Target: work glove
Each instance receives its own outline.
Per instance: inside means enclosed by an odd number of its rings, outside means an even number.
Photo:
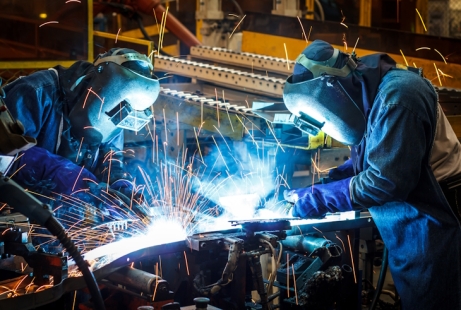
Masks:
[[[328,213],[351,211],[353,209],[349,189],[349,184],[351,179],[350,177],[339,181],[323,184],[314,185],[306,188],[297,189],[284,192],[284,199],[293,204],[292,211],[292,215],[295,217],[308,218],[323,218]]]
[[[24,187],[41,194],[47,196],[55,194],[60,194],[69,195],[80,190],[88,188],[88,182],[98,182],[95,176],[86,169],[79,166],[73,163],[69,160],[58,155],[53,154],[45,149],[36,146],[24,152],[18,159],[13,169],[11,169],[12,179]]]
[[[353,163],[352,159],[348,159],[341,165],[336,168],[330,170],[329,173],[329,178],[332,180],[341,180],[350,177],[354,176],[354,170]]]

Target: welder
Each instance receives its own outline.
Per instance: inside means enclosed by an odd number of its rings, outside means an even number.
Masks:
[[[75,196],[74,205],[80,202],[88,203],[97,208],[105,208],[104,212],[114,212],[109,203],[99,196],[101,190],[130,183],[122,180],[129,180],[129,175],[123,168],[123,130],[137,131],[146,125],[152,117],[151,106],[155,101],[160,91],[159,83],[153,74],[153,63],[147,56],[126,48],[115,48],[98,56],[93,63],[85,61],[77,61],[68,68],[60,66],[40,71],[13,81],[4,87],[6,104],[13,117],[24,125],[24,135],[35,138],[37,142],[36,146],[24,152],[17,160],[11,171],[14,180],[24,187],[38,194],[40,199],[48,197],[47,204],[65,197]],[[62,222],[65,226],[81,220],[85,217],[84,208],[70,208],[59,207],[56,215],[62,219],[69,211],[73,213],[69,221]]]
[[[387,54],[375,54],[357,58],[356,53],[349,54],[339,51],[326,42],[317,40],[311,43],[297,58],[292,77],[288,78],[284,91],[284,102],[295,117],[295,124],[302,130],[314,134],[321,130],[335,139],[351,147],[351,159],[341,166],[330,171],[330,177],[334,182],[293,190],[285,193],[285,198],[293,204],[292,215],[303,218],[322,217],[327,213],[357,210],[368,208],[389,252],[389,267],[404,309],[461,309],[461,231],[458,205],[461,201],[458,188],[461,171],[461,150],[459,142],[439,104],[436,91],[430,82],[423,77],[420,70],[396,64]]]

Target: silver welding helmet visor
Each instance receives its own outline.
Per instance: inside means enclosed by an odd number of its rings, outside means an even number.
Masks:
[[[295,124],[298,128],[307,133],[314,134],[321,130],[336,140],[346,145],[358,145],[361,141],[364,135],[366,127],[366,122],[365,117],[362,111],[348,94],[341,82],[342,78],[331,75],[322,75],[313,79],[297,83],[292,83],[292,75],[286,82],[284,88],[283,98],[288,110],[296,116]]]
[[[158,80],[144,76],[114,62],[110,61],[103,61],[95,64],[95,68],[88,86],[87,92],[83,94],[69,114],[72,137],[79,139],[84,138],[89,143],[106,143],[119,133],[122,128],[130,130],[137,131],[144,127],[152,117],[150,108],[157,98],[160,91],[160,86]]]

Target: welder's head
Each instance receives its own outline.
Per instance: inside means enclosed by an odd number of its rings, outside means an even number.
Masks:
[[[123,129],[137,131],[144,127],[152,117],[150,108],[157,98],[160,91],[160,86],[158,80],[153,74],[153,66],[151,61],[147,56],[130,49],[122,48],[115,48],[98,56],[94,62],[94,70],[76,81],[75,85],[80,84],[79,80],[87,79],[88,87],[69,113],[69,118],[72,136],[77,139],[85,138],[86,143],[107,143]]]
[[[315,40],[297,58],[293,73],[286,81],[283,97],[287,108],[296,116],[295,123],[299,129],[315,136],[321,130],[335,139],[347,145],[358,145],[363,138],[365,131],[366,123],[363,109],[358,101],[361,101],[361,87],[352,78],[357,67],[356,60],[348,54],[342,52],[323,41]]]

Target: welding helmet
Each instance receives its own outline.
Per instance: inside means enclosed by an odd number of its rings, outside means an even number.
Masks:
[[[78,79],[71,88],[72,91],[82,80],[86,80],[86,87],[68,115],[72,137],[78,140],[85,138],[86,143],[106,143],[119,134],[122,129],[137,131],[144,127],[152,117],[150,108],[157,98],[160,91],[159,81],[152,75],[153,64],[147,56],[130,49],[123,48],[121,49],[112,49],[107,53],[99,55],[94,62],[92,72]]]
[[[359,145],[365,133],[366,121],[362,104],[362,89],[360,84],[352,77],[357,67],[357,63],[353,56],[342,52],[323,41],[317,40],[308,46],[296,60],[293,75],[288,78],[284,87],[283,99],[288,109],[294,116],[294,123],[302,131],[312,135],[318,134],[321,130],[343,144],[348,145]]]

